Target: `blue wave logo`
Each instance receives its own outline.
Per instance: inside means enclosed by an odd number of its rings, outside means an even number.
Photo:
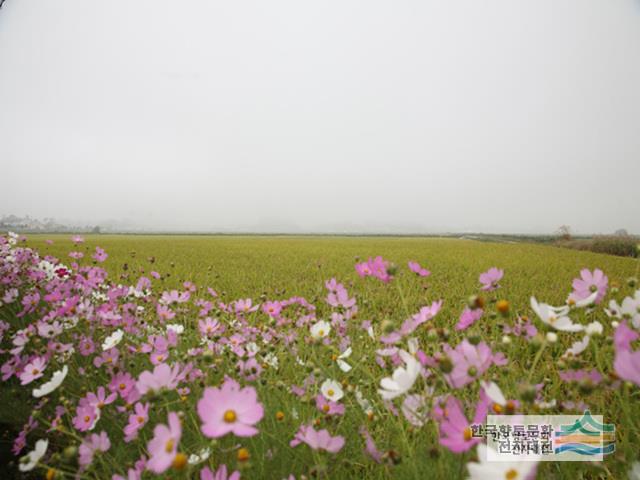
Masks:
[[[580,455],[589,456],[606,455],[615,452],[615,424],[604,424],[599,422],[591,416],[590,412],[587,410],[580,419],[569,425],[562,425],[559,430],[554,432],[554,453],[559,454],[566,452],[572,452]]]

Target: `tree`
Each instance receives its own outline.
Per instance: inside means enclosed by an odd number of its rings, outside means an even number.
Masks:
[[[615,236],[619,236],[624,237],[629,236],[629,234],[627,230],[623,228],[615,231],[614,234]]]
[[[558,229],[556,233],[556,235],[560,236],[563,240],[570,240],[572,236],[570,226],[566,225],[561,225]]]

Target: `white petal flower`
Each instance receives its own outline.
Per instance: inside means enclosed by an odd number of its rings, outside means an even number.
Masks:
[[[191,454],[188,458],[188,465],[195,465],[201,463],[209,458],[211,454],[211,449],[208,447],[202,449],[197,453]]]
[[[329,334],[331,330],[331,326],[329,322],[325,321],[319,321],[312,325],[310,330],[312,338],[317,339],[324,338]]]
[[[344,372],[349,372],[352,368],[344,359],[348,358],[352,353],[352,348],[348,347],[342,354],[338,356],[336,361],[340,369]]]
[[[384,400],[390,400],[406,393],[411,389],[421,369],[420,363],[410,354],[404,350],[400,350],[399,355],[405,363],[406,367],[398,367],[394,372],[391,377],[385,377],[380,382],[381,389],[377,390]]]
[[[119,344],[123,337],[124,333],[121,329],[118,329],[109,336],[105,340],[102,345],[102,349],[105,351],[110,349],[114,347]]]
[[[330,379],[326,379],[321,386],[321,393],[327,400],[335,402],[339,401],[344,395],[341,385],[337,381]]]
[[[21,459],[19,466],[19,470],[22,472],[31,471],[45,454],[47,450],[48,446],[48,440],[42,439],[36,442],[34,450],[29,453]]]
[[[57,389],[61,385],[65,378],[68,372],[68,369],[67,365],[64,365],[62,370],[56,371],[52,376],[51,380],[41,385],[39,388],[33,389],[32,393],[35,398],[39,398],[47,395]]]
[[[587,325],[586,329],[585,330],[586,334],[590,336],[595,335],[601,335],[603,332],[603,328],[602,324],[598,321],[594,321]]]
[[[166,327],[167,332],[169,331],[173,331],[177,334],[182,334],[184,331],[184,326],[180,324],[167,324]]]
[[[567,315],[570,307],[553,307],[547,304],[542,303],[538,303],[535,297],[531,297],[531,306],[533,310],[542,322],[557,330],[562,331],[576,332],[584,330],[584,326],[573,323]]]
[[[482,381],[481,385],[485,392],[485,393],[493,403],[503,406],[506,405],[507,401],[504,395],[498,385],[494,382],[490,382]]]
[[[489,446],[482,443],[478,445],[478,462],[471,462],[467,463],[467,468],[469,472],[469,480],[517,479],[526,479],[536,468],[537,462],[533,461],[491,461],[490,458],[495,458],[496,452]]]
[[[577,356],[583,352],[587,347],[589,345],[590,337],[589,335],[585,335],[581,341],[574,342],[570,348],[563,354],[563,357],[566,357],[570,355]]]

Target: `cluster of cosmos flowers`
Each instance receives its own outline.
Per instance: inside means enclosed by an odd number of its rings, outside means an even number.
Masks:
[[[531,297],[530,316],[512,313],[510,303],[498,296],[505,273],[496,267],[480,274],[477,293],[464,302],[456,319],[448,320],[453,332],[437,321],[445,300],[437,300],[408,313],[402,321],[359,318],[357,296],[335,278],[325,281],[323,297],[315,304],[303,298],[224,301],[213,288],[185,282],[180,290],[164,290],[162,274],[153,270],[132,285],[113,284],[101,264],[109,257],[101,247],[83,254],[81,237],[73,237],[69,264],[22,245],[17,234],[0,235],[0,376],[5,385],[18,388],[34,410],[12,445],[20,472],[41,469],[47,478],[106,478],[131,480],[158,475],[220,480],[240,478],[252,455],[256,439],[262,439],[262,455],[268,459],[288,449],[290,455],[310,453],[304,470],[289,472],[288,479],[304,478],[319,458],[339,458],[349,447],[380,468],[392,468],[399,457],[398,448],[380,447],[369,426],[374,417],[404,429],[436,428],[440,447],[456,454],[476,450],[465,468],[471,478],[533,479],[537,473],[537,462],[487,463],[485,459],[487,444],[471,435],[471,425],[484,423],[487,414],[579,411],[589,406],[577,397],[551,398],[546,384],[522,380],[513,399],[502,393],[499,371],[510,366],[509,344],[523,341],[536,347],[538,354],[529,368],[533,375],[546,350],[570,342],[560,358],[559,380],[584,391],[597,385],[608,390],[640,386],[640,348],[634,347],[640,331],[640,292],[606,302],[610,289],[608,277],[600,270],[582,270],[564,304],[555,307]],[[355,266],[361,282],[392,283],[402,270],[379,256]],[[605,365],[587,367],[579,360],[591,343],[604,343],[609,330],[613,356]],[[432,273],[413,260],[404,273],[424,282]],[[286,419],[292,420],[288,438],[275,440],[271,428]],[[500,329],[498,340],[486,340],[473,329],[479,325],[484,329]],[[290,398],[287,408],[278,408],[277,391]]]

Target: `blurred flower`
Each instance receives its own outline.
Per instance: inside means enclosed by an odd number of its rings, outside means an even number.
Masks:
[[[168,425],[158,424],[154,429],[154,437],[147,443],[147,449],[150,455],[150,459],[147,463],[147,469],[157,474],[162,473],[170,467],[176,457],[178,445],[180,441],[182,433],[182,429],[178,415],[174,412],[170,412],[168,416]]]

